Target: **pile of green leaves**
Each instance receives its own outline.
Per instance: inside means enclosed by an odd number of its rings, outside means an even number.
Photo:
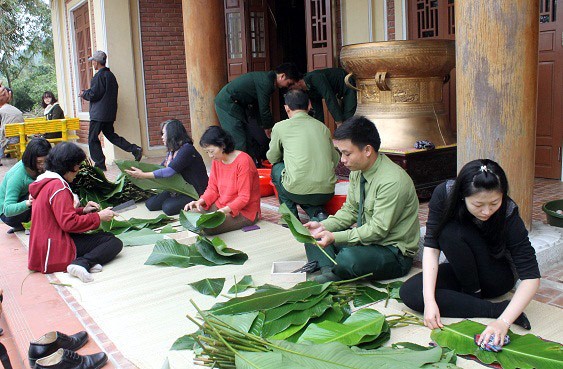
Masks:
[[[264,339],[256,334],[258,313],[249,313],[232,316],[220,316],[207,312],[203,312],[192,302],[198,311],[203,322],[188,316],[200,329],[190,337],[191,348],[195,347],[196,356],[194,360],[196,364],[217,368],[235,368],[244,369],[248,368],[275,369],[283,368],[320,369],[330,368],[335,369],[345,368],[349,369],[396,368],[403,368],[407,369],[431,367],[438,368],[455,368],[455,355],[438,347],[429,348],[408,344],[375,350],[367,350],[349,346],[332,336],[321,343],[315,343],[304,341],[297,343]],[[354,319],[357,313],[348,318],[348,326],[352,329],[362,326],[353,333],[347,334],[349,342],[356,342],[352,337],[361,335],[359,331],[369,332],[369,325],[372,329],[380,323],[370,324],[368,315]],[[178,343],[172,349],[184,349]]]
[[[216,266],[217,265],[232,264],[241,265],[245,263],[249,256],[241,251],[234,249],[228,248],[224,241],[217,237],[210,239],[199,235],[195,244],[186,245],[172,239],[166,239],[158,241],[155,245],[153,251],[145,263],[145,265],[154,265],[171,266],[183,268],[187,268],[196,265]]]
[[[115,163],[126,177],[136,186],[145,190],[149,190],[168,191],[187,195],[194,199],[199,199],[199,195],[193,186],[185,181],[183,177],[179,174],[176,174],[171,177],[154,179],[142,179],[131,177],[124,172],[132,167],[136,167],[144,172],[151,172],[163,168],[163,166],[148,163],[126,160],[116,160]]]
[[[265,338],[282,339],[297,343],[305,339],[301,336],[313,337],[320,331],[332,331],[337,334],[343,330],[348,329],[346,325],[366,325],[365,334],[360,334],[352,345],[368,348],[378,347],[390,338],[390,327],[410,322],[410,317],[393,317],[388,323],[381,314],[376,313],[377,317],[371,316],[358,323],[359,319],[348,321],[351,313],[349,302],[353,301],[356,307],[389,298],[389,292],[377,290],[368,286],[351,284],[347,281],[320,284],[312,281],[306,281],[287,289],[267,284],[259,286],[253,294],[242,297],[235,297],[225,302],[216,304],[207,312],[220,317],[229,315],[235,317],[241,314],[254,314],[253,333]],[[206,279],[190,284],[197,290],[207,295],[218,296],[222,291],[224,284],[224,278],[218,279]],[[229,293],[237,293],[251,285],[253,280],[247,276],[229,290]],[[345,339],[343,343],[350,344]]]
[[[130,180],[121,174],[118,178],[115,183],[108,180],[105,176],[102,170],[91,165],[88,161],[84,161],[81,165],[78,173],[74,181],[70,184],[72,191],[78,195],[82,206],[86,205],[88,201],[93,201],[99,204],[104,208],[110,206],[114,206],[125,202],[129,200],[140,201],[144,201],[156,193],[152,191],[143,190],[132,184]]]
[[[485,325],[469,320],[465,320],[460,322],[445,326],[441,329],[436,329],[432,332],[431,337],[438,345],[452,349],[458,354],[463,355],[474,355],[482,362],[487,364],[498,363],[505,369],[514,369],[518,368],[527,369],[537,368],[550,369],[563,368],[563,346],[559,343],[545,341],[536,336],[531,334],[519,335],[509,331],[510,343],[502,348],[498,353],[481,350],[474,342],[474,336],[483,332],[485,328]]]
[[[206,295],[217,297],[222,291],[224,287],[225,282],[225,278],[208,278],[190,284],[190,286],[200,293]],[[235,284],[229,289],[228,293],[236,295],[245,291],[249,288],[253,287],[253,283],[251,275],[246,275],[239,281],[237,283],[235,278]]]
[[[204,229],[214,228],[219,226],[225,221],[226,217],[225,213],[218,211],[203,214],[201,213],[186,211],[181,210],[179,217],[180,224],[186,229],[197,234],[201,234]]]

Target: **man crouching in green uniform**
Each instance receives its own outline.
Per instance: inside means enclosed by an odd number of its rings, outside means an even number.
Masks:
[[[289,118],[276,124],[273,128],[271,137],[270,148],[266,154],[269,161],[274,164],[271,173],[272,181],[276,187],[280,203],[285,203],[298,219],[297,203],[305,210],[311,219],[321,220],[326,218],[323,212],[323,205],[333,197],[336,178],[334,169],[338,164],[340,157],[334,146],[329,129],[321,122],[309,116],[308,112],[310,105],[309,99],[304,91],[296,89],[284,94],[285,108]]]
[[[346,71],[340,68],[328,68],[311,71],[305,74],[303,78],[293,86],[303,90],[307,93],[311,101],[314,118],[324,123],[324,119],[323,98],[328,106],[327,107],[338,127],[344,120],[353,117],[357,107],[357,98],[356,91],[345,84]],[[355,84],[352,77],[350,83]]]
[[[296,66],[292,63],[283,63],[273,71],[250,72],[238,77],[224,86],[215,98],[215,107],[219,122],[223,129],[232,135],[235,143],[235,149],[247,152],[255,159],[259,161],[267,149],[267,137],[274,124],[270,107],[270,98],[277,88],[288,88],[301,78]],[[248,120],[249,115],[257,120],[258,128]]]
[[[365,117],[355,116],[343,123],[334,133],[335,144],[341,153],[341,162],[351,170],[349,187],[346,202],[336,214],[321,222],[310,222],[305,224],[327,253],[337,261],[335,266],[315,245],[305,244],[308,260],[318,260],[322,274],[314,279],[320,283],[358,277],[370,273],[375,280],[396,278],[407,274],[411,267],[413,257],[418,249],[420,226],[418,218],[418,208],[419,204],[413,182],[406,172],[383,154],[378,153],[381,141],[375,125]],[[355,222],[357,227],[350,228]]]

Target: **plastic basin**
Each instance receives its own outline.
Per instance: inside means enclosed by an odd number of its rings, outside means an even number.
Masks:
[[[347,195],[343,194],[335,194],[324,206],[325,212],[329,214],[330,215],[334,215],[342,206],[345,202],[347,197]],[[341,183],[348,182],[350,181],[342,180],[338,180],[337,183]]]
[[[558,214],[556,210],[563,210],[563,199],[557,200],[547,202],[543,205],[542,210],[546,213],[547,219],[549,225],[563,228],[563,214]]]
[[[258,168],[260,191],[261,197],[265,197],[270,196],[274,194],[274,191],[271,184],[271,169],[269,168]]]

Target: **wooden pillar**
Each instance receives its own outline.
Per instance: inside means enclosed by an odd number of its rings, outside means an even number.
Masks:
[[[211,125],[218,125],[218,120],[214,107],[214,98],[219,91],[227,82],[226,67],[225,26],[223,1],[193,0],[182,0],[183,24],[188,85],[191,131],[195,146],[199,150],[199,141],[206,128]],[[207,155],[201,155],[208,164],[210,160]]]
[[[510,187],[510,195],[520,208],[521,215],[528,229],[531,227],[535,148],[535,133],[537,89],[539,12],[539,0],[517,0],[473,1],[456,1],[455,8],[456,30],[456,54],[458,170],[467,162],[479,158],[489,158],[498,162],[506,171]]]

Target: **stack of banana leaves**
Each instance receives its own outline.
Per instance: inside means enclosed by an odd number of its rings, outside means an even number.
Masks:
[[[104,208],[110,206],[114,206],[125,202],[129,200],[140,201],[144,201],[156,193],[153,191],[147,190],[143,190],[132,184],[130,180],[126,176],[122,174],[118,176],[115,182],[109,181],[105,176],[102,170],[91,165],[88,161],[84,161],[81,165],[78,173],[75,179],[71,185],[71,189],[79,196],[82,207],[89,201],[93,201],[99,204]]]
[[[446,349],[421,347],[413,344],[405,344],[409,347],[380,348],[390,338],[390,328],[412,324],[422,324],[419,318],[410,315],[386,316],[373,309],[365,308],[352,312],[350,305],[360,297],[370,293],[365,286],[352,285],[335,282],[320,284],[313,282],[303,282],[289,289],[268,285],[259,286],[253,295],[238,297],[216,304],[208,311],[198,310],[199,318],[187,317],[200,328],[195,333],[181,338],[173,345],[172,350],[192,349],[195,353],[195,363],[216,368],[308,368],[312,369],[321,368],[372,368],[380,366],[391,368],[421,368],[428,364],[443,368],[455,368],[455,354]]]

